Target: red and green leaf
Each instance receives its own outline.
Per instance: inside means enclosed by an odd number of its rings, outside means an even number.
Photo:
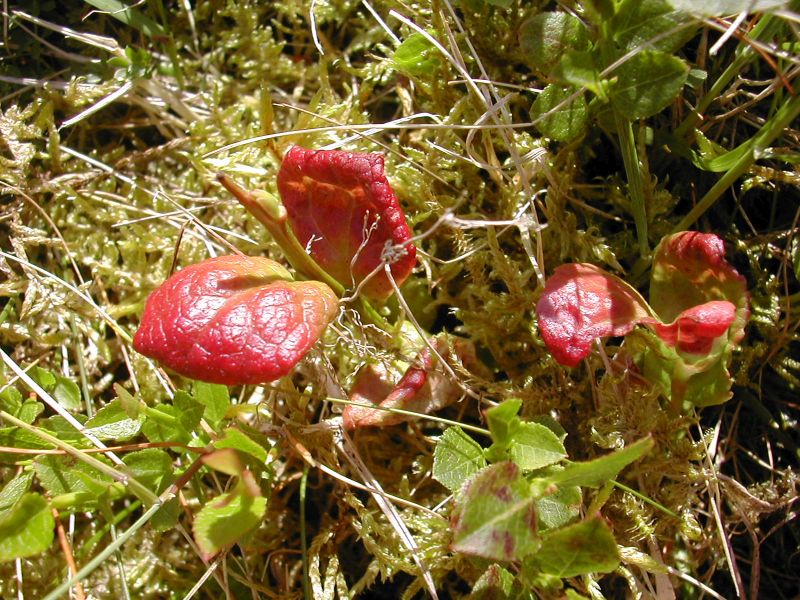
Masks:
[[[369,276],[360,291],[369,298],[382,300],[391,295],[393,289],[382,267],[385,259],[390,265],[392,276],[399,286],[408,276],[416,263],[416,249],[410,241],[412,235],[396,196],[384,174],[382,154],[315,150],[293,147],[285,156],[278,175],[278,187],[295,236],[322,268],[347,288],[353,288]]]
[[[749,300],[746,281],[725,258],[725,246],[723,240],[716,235],[687,231],[668,236],[662,239],[655,252],[650,287],[650,304],[664,322],[675,320],[683,311],[710,301],[727,301],[735,306],[735,314],[729,334],[730,343],[736,344],[743,338],[745,325],[749,317]]]
[[[650,308],[637,291],[624,281],[591,264],[573,263],[559,266],[547,281],[544,291],[537,304],[538,321],[542,338],[557,361],[565,366],[575,366],[591,352],[592,345],[596,339],[612,336],[622,336],[630,332],[637,323],[652,317]]]
[[[337,312],[337,298],[326,284],[313,281],[294,282],[288,271],[268,258],[232,255],[213,258],[190,266],[173,275],[148,298],[140,326],[134,338],[134,346],[137,351],[190,378],[227,385],[264,383],[285,376],[314,344]]]
[[[343,425],[348,429],[372,426],[391,426],[410,420],[412,416],[385,410],[395,408],[425,414],[430,414],[456,401],[463,393],[462,388],[441,365],[439,360],[429,347],[425,347],[395,385],[391,384],[386,370],[383,366],[368,365],[360,370],[350,393],[350,400],[357,403],[379,405],[380,409],[351,405],[347,406],[343,413]],[[443,335],[432,339],[432,345],[445,360],[457,358],[465,368],[480,374],[484,368],[477,359],[474,347],[468,340],[452,339],[452,347]]]

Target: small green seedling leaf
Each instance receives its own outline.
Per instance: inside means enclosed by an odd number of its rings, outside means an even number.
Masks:
[[[579,88],[584,87],[605,101],[605,87],[607,83],[602,80],[595,61],[595,53],[591,51],[572,51],[563,55],[550,75],[564,83],[576,86],[570,90],[570,94]]]
[[[73,493],[85,493],[87,497],[95,500],[109,488],[113,482],[109,476],[71,456],[49,456],[39,456],[33,463],[33,468],[37,475],[39,482],[51,496]]]
[[[457,492],[469,478],[470,478],[487,465],[483,453],[483,449],[459,427],[455,426],[445,430],[438,442],[434,451],[433,477],[452,492]]]
[[[623,468],[637,460],[654,447],[654,440],[650,437],[646,437],[620,450],[590,461],[569,464],[563,469],[548,476],[547,481],[554,483],[561,488],[568,486],[599,487],[608,481],[614,479]]]
[[[166,36],[166,32],[162,26],[137,10],[119,0],[84,0],[85,2],[125,24],[136,29],[145,35],[152,38],[162,38]]]
[[[575,524],[558,529],[543,535],[540,549],[534,558],[536,564],[544,573],[562,578],[572,577],[593,573],[608,573],[617,568],[620,561],[619,553],[613,535],[601,517],[597,516]]]
[[[195,430],[199,424],[205,411],[205,407],[188,393],[182,390],[177,390],[173,398],[173,403],[178,415],[178,425],[188,434]]]
[[[473,587],[472,591],[467,600],[502,600],[512,598],[512,593],[514,581],[514,575],[504,568],[497,564],[492,564],[480,577]]]
[[[531,109],[531,117],[536,128],[545,136],[557,141],[569,141],[579,136],[585,130],[588,117],[588,107],[584,95],[574,87],[557,84],[549,84],[537,98],[534,102]],[[577,93],[577,97],[569,99]]]
[[[212,427],[216,427],[225,416],[227,411],[231,404],[228,388],[224,385],[207,383],[198,380],[194,385],[194,399],[205,407],[203,416]]]
[[[156,448],[150,448],[130,453],[123,457],[123,461],[129,469],[131,476],[157,494],[163,493],[175,480],[172,457],[166,451]],[[165,531],[174,527],[180,514],[179,498],[175,497],[163,504],[150,520],[149,525],[157,532]]]
[[[508,452],[511,460],[524,470],[534,470],[554,464],[567,456],[566,450],[556,434],[544,425],[531,422],[523,422],[519,426],[513,436]]]
[[[404,74],[414,77],[424,77],[431,76],[442,63],[440,53],[432,43],[421,33],[413,33],[401,43],[392,56],[395,68]]]
[[[207,466],[217,471],[233,476],[241,476],[246,467],[240,457],[237,451],[231,448],[225,448],[208,453],[204,455],[201,460]]]
[[[667,0],[625,0],[619,7],[610,23],[612,37],[623,53],[636,49],[646,49],[657,50],[668,53],[674,53],[693,37],[696,27],[690,25],[691,21],[686,13],[674,9]]]
[[[563,526],[579,517],[582,500],[582,492],[578,486],[571,487],[561,487],[554,493],[543,497],[537,500],[536,504],[540,528],[544,531]]]
[[[504,448],[508,446],[511,442],[514,434],[522,421],[517,416],[522,405],[522,400],[515,398],[507,400],[500,404],[487,410],[485,414],[488,426],[495,444]]]
[[[81,393],[77,384],[72,379],[59,375],[55,375],[55,385],[52,394],[55,400],[65,408],[73,411],[82,409],[81,397]]]
[[[689,70],[688,66],[682,59],[658,51],[647,50],[634,54],[611,74],[617,79],[610,89],[610,100],[615,109],[627,119],[645,118],[658,113],[672,103],[678,96],[686,80]]]
[[[142,484],[152,489],[155,493],[160,494],[173,479],[173,460],[166,451],[156,448],[149,448],[127,454],[121,459],[129,469],[132,476]]]
[[[187,444],[191,439],[190,434],[179,424],[179,412],[174,405],[166,404],[159,404],[152,407],[146,407],[145,412],[146,418],[142,426],[142,432],[149,441],[158,443],[161,442],[175,442]]]
[[[4,562],[35,555],[49,548],[53,541],[55,523],[51,508],[43,496],[35,493],[28,493],[23,495],[15,505],[0,516],[0,561]]]
[[[100,410],[91,418],[84,425],[88,433],[93,435],[102,440],[113,440],[124,441],[135,437],[141,429],[144,420],[143,415],[136,419],[130,418],[126,412],[120,399],[114,399]]]
[[[517,465],[509,461],[489,466],[478,473],[465,487],[455,507],[452,517],[453,540],[452,550],[497,561],[509,561],[518,560],[538,549],[537,522],[535,499],[530,492],[530,486]]]
[[[214,447],[218,449],[228,448],[237,450],[255,458],[258,463],[262,465],[266,463],[267,457],[267,450],[240,430],[232,427],[225,430],[221,439],[214,443]]]
[[[7,483],[0,492],[0,517],[8,510],[16,504],[29,489],[33,478],[33,473],[29,471],[24,471]]]
[[[195,517],[193,528],[195,539],[200,549],[206,558],[210,558],[221,550],[235,543],[260,524],[266,512],[267,504],[267,499],[263,497],[250,495],[239,489],[214,499],[204,506]]]
[[[587,50],[590,43],[588,30],[581,20],[574,16],[565,12],[542,12],[525,21],[520,28],[519,41],[527,63],[533,68],[543,73],[548,73],[558,62],[564,53],[571,50]]]

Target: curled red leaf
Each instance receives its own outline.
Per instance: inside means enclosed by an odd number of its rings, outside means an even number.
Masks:
[[[677,347],[680,351],[691,354],[705,355],[711,351],[714,340],[723,335],[730,327],[736,317],[736,307],[729,301],[710,301],[683,311],[678,316],[672,323],[666,324],[655,322],[651,324],[657,335],[668,345],[672,347]]]
[[[651,317],[648,305],[632,287],[620,279],[591,264],[573,263],[559,266],[547,280],[544,291],[537,304],[538,319],[541,336],[550,351],[559,363],[566,366],[575,366],[591,352],[593,342],[598,338],[625,335],[639,322]]]
[[[674,321],[685,310],[710,301],[728,301],[737,308],[729,336],[732,343],[738,343],[744,335],[744,327],[749,317],[749,300],[746,281],[725,258],[725,246],[723,240],[714,234],[687,231],[664,237],[655,251],[649,296],[651,306],[664,321]]]
[[[134,338],[134,347],[139,352],[190,378],[227,385],[264,383],[285,376],[318,339],[337,311],[337,298],[326,284],[313,281],[294,282],[288,272],[276,262],[266,258],[233,255],[214,258],[190,266],[174,274],[148,298],[140,326]]]
[[[395,385],[390,384],[387,370],[381,366],[368,365],[360,370],[350,393],[350,400],[362,404],[376,404],[383,408],[396,408],[419,413],[428,414],[445,407],[458,399],[462,393],[462,389],[441,366],[437,356],[426,346]],[[343,426],[348,429],[371,426],[390,426],[410,420],[411,416],[363,406],[349,405],[343,411]],[[433,346],[444,359],[457,358],[465,368],[476,374],[483,374],[484,368],[476,356],[474,346],[468,340],[452,339],[452,349],[444,335],[432,339]]]
[[[315,261],[333,277],[348,288],[358,284],[382,265],[384,251],[388,244],[395,248],[396,255],[390,260],[392,276],[399,286],[408,276],[416,263],[416,251],[410,240],[412,235],[396,196],[385,177],[383,155],[376,153],[355,153],[339,151],[316,151],[294,146],[285,156],[277,177],[278,187],[292,228],[300,243],[308,248]],[[364,283],[361,292],[368,297],[381,300],[391,295],[393,289],[385,273],[381,270]]]

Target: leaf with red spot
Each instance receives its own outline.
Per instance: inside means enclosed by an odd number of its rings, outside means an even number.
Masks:
[[[557,361],[565,366],[575,366],[591,352],[595,339],[612,336],[622,336],[630,332],[637,323],[652,317],[652,312],[643,298],[629,284],[593,265],[582,263],[574,263],[559,266],[547,280],[544,291],[537,304],[538,321],[542,338]]]
[[[385,409],[399,409],[425,414],[430,414],[456,401],[463,393],[462,388],[440,364],[439,358],[426,346],[394,387],[389,381],[390,376],[384,366],[368,365],[359,371],[350,393],[350,400],[357,403],[379,405],[380,409],[351,405],[347,406],[343,413],[343,426],[348,429],[372,426],[391,426],[413,419],[414,416],[391,412]],[[445,360],[458,359],[464,367],[474,372],[483,374],[484,368],[477,358],[474,347],[468,340],[452,339],[452,348],[446,337],[438,336],[432,339],[432,345]]]
[[[531,493],[531,486],[517,465],[509,461],[497,463],[483,469],[467,482],[458,497],[451,519],[453,534],[452,550],[496,561],[518,561],[537,550],[540,543],[537,532],[536,496]]]
[[[323,269],[347,288],[353,288],[378,269],[360,289],[366,297],[383,300],[390,296],[393,289],[382,267],[385,255],[390,265],[392,276],[399,286],[408,276],[416,263],[416,249],[410,241],[412,235],[394,192],[385,177],[383,155],[376,153],[355,153],[340,151],[316,151],[294,146],[285,156],[278,175],[278,188],[288,215],[289,222],[300,243],[307,248],[314,259]]]
[[[268,258],[231,255],[214,258],[190,266],[173,275],[148,298],[140,326],[134,338],[134,346],[137,351],[190,378],[229,385],[262,383],[275,380],[287,374],[315,343],[337,312],[337,298],[327,285],[314,281],[295,282],[287,270]]]
[[[664,237],[655,251],[649,294],[650,304],[664,322],[676,320],[683,311],[710,301],[726,301],[734,305],[735,313],[728,336],[732,344],[738,343],[744,335],[744,327],[749,317],[749,300],[746,281],[726,260],[724,241],[714,234],[687,231]],[[718,320],[719,316],[708,314],[714,320]]]

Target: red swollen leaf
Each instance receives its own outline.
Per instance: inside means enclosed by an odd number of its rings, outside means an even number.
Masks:
[[[541,336],[550,351],[559,363],[566,366],[575,366],[590,353],[594,340],[602,337],[626,335],[636,324],[652,317],[647,303],[629,284],[593,265],[582,263],[572,263],[559,266],[547,280],[543,294],[537,304],[538,319]]]
[[[382,256],[388,243],[401,249],[391,262],[391,273],[398,285],[408,277],[417,261],[415,247],[410,243],[411,233],[397,199],[384,174],[383,155],[376,153],[354,153],[339,151],[316,151],[294,146],[285,156],[278,175],[278,187],[292,228],[300,243],[309,249],[314,260],[327,272],[346,287],[354,287],[382,264]],[[363,285],[362,292],[368,297],[381,300],[391,295],[393,288],[382,270]]]
[[[704,355],[710,353],[714,340],[722,335],[728,330],[736,315],[736,308],[732,303],[725,301],[711,301],[683,311],[671,324],[663,324],[659,322],[650,323],[660,338],[668,345],[686,353]]]
[[[723,240],[714,234],[687,231],[664,237],[655,251],[649,296],[650,304],[663,321],[674,321],[685,310],[710,301],[729,301],[736,309],[729,337],[733,344],[738,343],[744,335],[744,327],[749,316],[749,302],[746,280],[725,260],[725,248]]]
[[[264,383],[285,376],[318,339],[337,311],[337,298],[327,285],[314,281],[293,282],[290,273],[277,263],[267,258],[231,255],[214,258],[190,266],[173,275],[148,298],[140,326],[134,338],[134,347],[139,352],[190,378],[227,385]]]

